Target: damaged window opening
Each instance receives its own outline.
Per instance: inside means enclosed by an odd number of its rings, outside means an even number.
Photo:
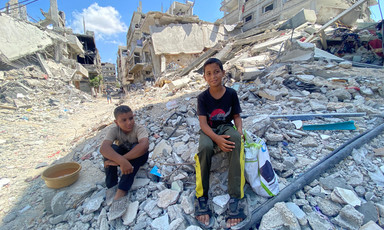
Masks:
[[[263,8],[263,13],[265,13],[269,11],[272,11],[274,7],[273,8],[273,3],[272,3],[264,7]]]
[[[244,20],[245,22],[246,23],[252,20],[252,15],[247,15],[249,16],[246,16]]]

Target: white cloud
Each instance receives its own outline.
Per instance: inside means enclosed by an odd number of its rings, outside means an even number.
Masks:
[[[96,39],[103,39],[106,37],[111,37],[120,33],[127,33],[127,27],[125,23],[121,21],[121,17],[119,13],[115,8],[110,6],[104,7],[99,6],[97,3],[94,3],[80,13],[76,11],[72,13],[73,17],[73,20],[70,27],[77,33],[83,33],[83,19],[84,17],[86,30],[93,31],[95,32]]]
[[[105,43],[115,44],[116,45],[122,46],[125,44],[123,42],[114,40],[106,40]]]

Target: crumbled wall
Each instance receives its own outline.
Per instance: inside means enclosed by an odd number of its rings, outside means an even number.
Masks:
[[[10,61],[12,61],[27,55],[32,54],[49,46],[53,45],[53,41],[49,35],[44,31],[33,25],[13,18],[3,14],[0,17],[0,52],[6,56]]]
[[[179,25],[171,24],[167,26],[161,27],[151,26],[150,28],[154,49],[156,55],[167,54],[177,54],[184,53],[188,54],[195,53],[200,53],[206,48],[210,48],[214,46],[217,42],[221,40],[225,40],[224,31],[224,26],[217,26],[210,24],[206,24],[200,25],[195,23],[191,24],[185,24]]]

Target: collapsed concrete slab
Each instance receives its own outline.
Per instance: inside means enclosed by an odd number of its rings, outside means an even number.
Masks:
[[[301,11],[296,14],[296,15],[289,19],[278,28],[281,30],[286,29],[290,29],[295,28],[307,22],[315,23],[317,18],[314,10],[304,9],[301,10]]]
[[[150,27],[153,44],[156,55],[167,54],[177,54],[184,53],[188,54],[195,53],[200,53],[206,48],[210,48],[214,46],[217,42],[224,39],[224,27],[211,24],[200,25],[196,23],[192,24],[182,24],[178,25],[174,24],[169,24],[171,25],[161,27],[153,26]]]
[[[0,28],[0,51],[8,60],[13,61],[25,56],[29,55],[53,45],[53,40],[47,32],[40,29],[38,27],[24,21],[20,21],[13,18],[7,15],[0,15],[0,24],[2,25]]]

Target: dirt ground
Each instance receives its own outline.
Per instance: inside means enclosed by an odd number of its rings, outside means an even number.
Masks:
[[[40,179],[40,175],[46,167],[59,158],[65,156],[73,145],[82,137],[91,131],[93,127],[101,122],[111,120],[114,104],[108,104],[105,98],[99,98],[92,102],[82,103],[74,113],[57,119],[50,118],[51,121],[44,120],[43,121],[16,119],[11,121],[1,118],[0,125],[1,140],[8,140],[1,147],[1,167],[0,179],[9,179],[9,183],[0,188],[0,219],[12,209],[15,204],[19,202],[21,197],[25,192],[31,180]],[[10,110],[0,110],[1,117],[11,118],[18,115],[16,111]],[[10,142],[9,140],[15,140]]]
[[[156,94],[148,93],[141,91],[138,91],[127,94],[125,100],[120,102],[118,98],[112,98],[112,104],[108,104],[105,97],[100,97],[91,102],[86,102],[71,107],[72,109],[67,113],[53,111],[30,114],[24,110],[25,118],[22,111],[0,109],[0,140],[2,143],[0,146],[0,180],[9,182],[4,185],[0,185],[0,221],[11,212],[17,212],[22,213],[24,209],[32,209],[41,210],[43,204],[39,191],[41,183],[31,183],[37,180],[42,180],[40,175],[46,168],[56,160],[68,155],[74,147],[88,138],[96,134],[95,130],[101,127],[113,123],[113,110],[119,102],[130,106],[135,111],[151,103],[151,116],[157,116],[163,113],[165,105],[168,101],[173,100],[190,92],[181,93],[171,96],[167,95],[168,91],[161,92]],[[43,213],[36,213],[35,216],[41,216]]]

